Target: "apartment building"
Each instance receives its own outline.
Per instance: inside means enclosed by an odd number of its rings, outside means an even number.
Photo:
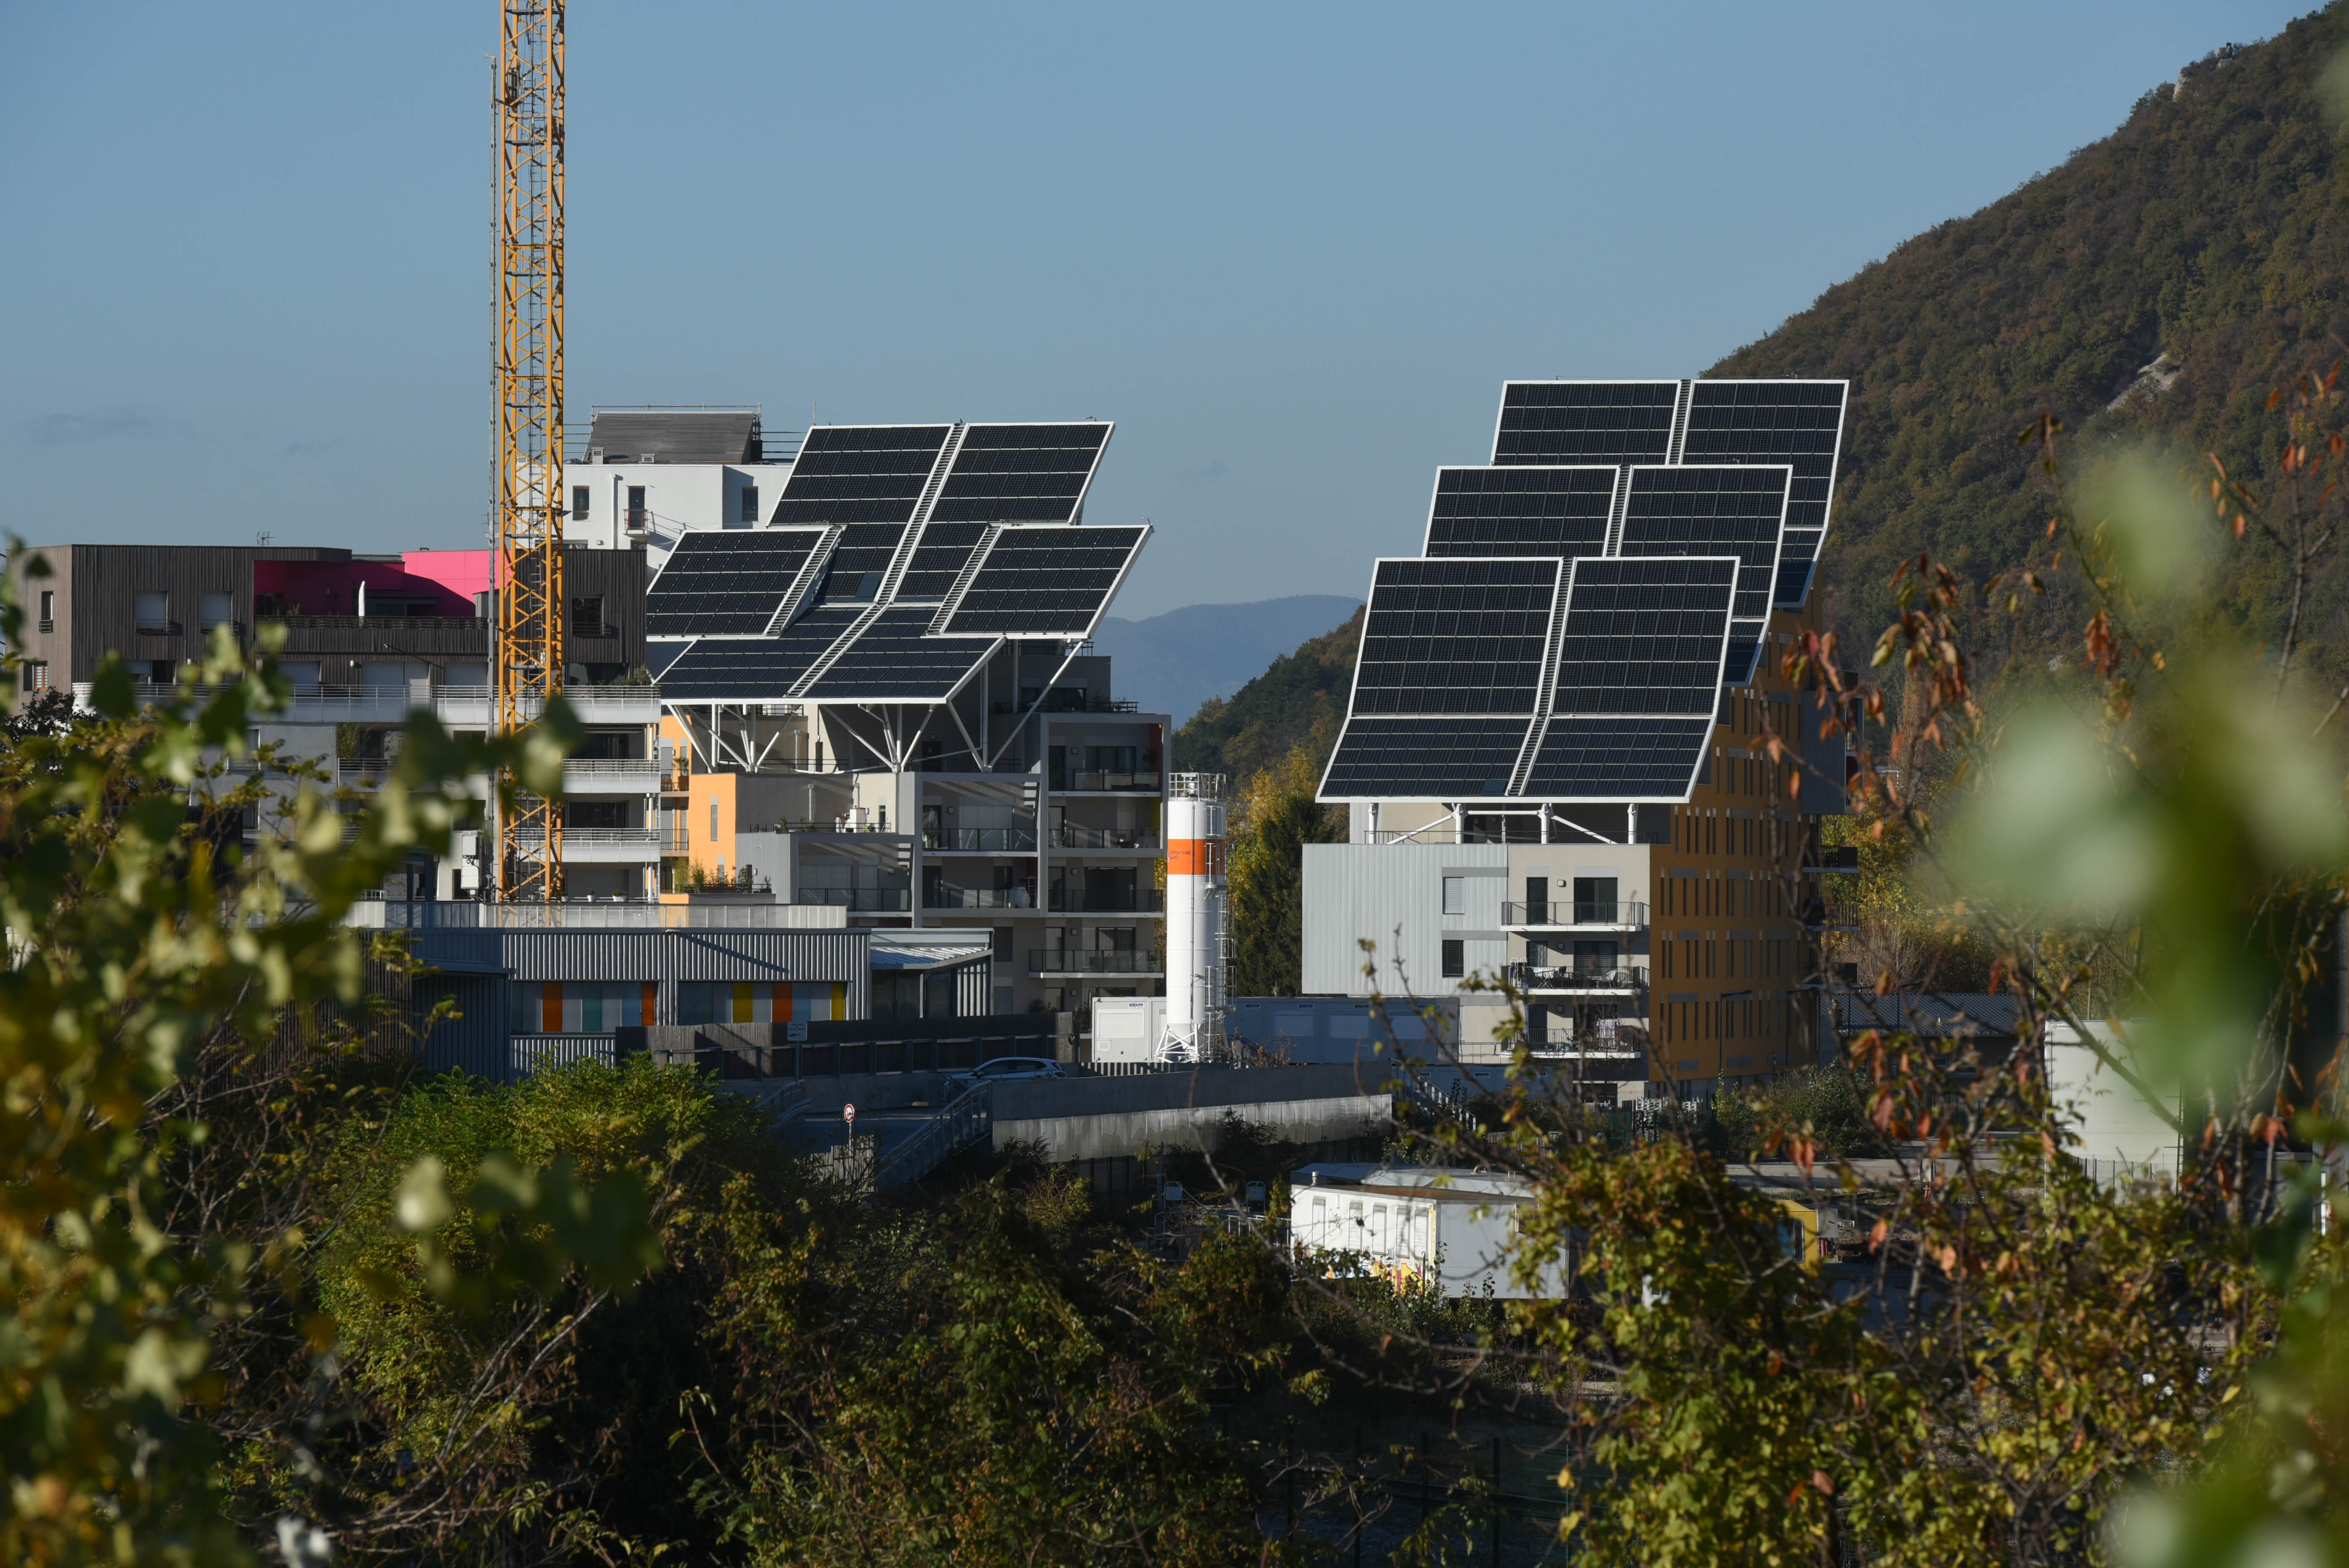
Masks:
[[[275,742],[292,755],[332,762],[340,782],[363,792],[389,772],[409,712],[423,707],[453,730],[481,732],[489,725],[495,555],[485,550],[367,555],[334,547],[66,545],[28,547],[7,563],[26,615],[17,704],[53,686],[86,701],[102,659],[119,654],[148,693],[169,691],[222,626],[250,650],[264,627],[282,629],[281,667],[296,687],[291,711],[255,730],[254,741]],[[643,899],[652,896],[658,861],[658,694],[645,681],[645,567],[640,548],[607,552],[568,546],[564,562],[570,701],[588,727],[587,740],[565,767],[564,897]],[[450,857],[410,865],[389,890],[395,897],[471,898],[481,887],[479,836],[468,834]],[[34,559],[47,563],[48,576],[31,573]]]
[[[1423,555],[1377,563],[1347,723],[1321,785],[1321,798],[1349,805],[1353,842],[1306,847],[1304,981],[1309,992],[1455,997],[1464,1055],[1496,1061],[1512,1050],[1503,979],[1520,994],[1527,1045],[1597,1097],[1706,1091],[1817,1059],[1819,819],[1844,809],[1845,752],[1783,678],[1783,656],[1818,616],[1809,587],[1830,513],[1846,391],[1842,381],[1511,382],[1505,389],[1490,464],[1439,470]],[[1772,761],[1772,736],[1793,752]]]
[[[765,431],[757,406],[594,408],[588,423],[565,430],[565,541],[605,550],[643,549],[648,566],[657,569],[688,532],[764,527],[779,504],[797,435]]]

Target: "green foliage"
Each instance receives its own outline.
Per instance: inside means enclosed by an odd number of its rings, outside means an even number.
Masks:
[[[1358,610],[1345,624],[1300,646],[1296,652],[1276,659],[1268,670],[1228,699],[1209,699],[1174,735],[1174,765],[1177,770],[1221,773],[1236,783],[1280,766],[1292,749],[1304,747],[1317,780],[1331,752],[1344,718],[1361,632],[1361,611]]]
[[[1806,1139],[1817,1154],[1831,1158],[1876,1157],[1892,1152],[1889,1142],[1870,1118],[1872,1096],[1869,1085],[1852,1070],[1837,1067],[1799,1069],[1764,1085],[1722,1094],[1713,1100],[1712,1127],[1717,1146],[1727,1158],[1742,1160],[1762,1158],[1774,1139],[1791,1135]]]
[[[1229,984],[1233,994],[1293,996],[1301,990],[1303,846],[1342,841],[1346,830],[1341,811],[1319,805],[1314,800],[1321,763],[1301,744],[1271,767],[1251,775],[1235,794],[1229,816],[1227,884],[1233,926],[1233,958]]]

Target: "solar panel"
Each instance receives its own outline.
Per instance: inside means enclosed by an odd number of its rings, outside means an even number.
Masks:
[[[1513,381],[1506,384],[1494,449],[1495,465],[1551,464],[1666,461],[1679,394],[1678,381],[1626,382],[1558,381]]]
[[[1149,535],[1148,525],[1010,527],[1000,532],[942,628],[948,634],[1023,637],[1082,637],[1091,635],[1110,597]]]
[[[647,639],[646,646],[646,668],[657,682],[675,659],[692,646],[692,639]]]
[[[872,603],[877,595],[889,565],[905,534],[904,524],[862,524],[847,526],[824,569],[824,577],[816,596],[819,603],[834,606]]]
[[[661,692],[665,701],[776,701],[789,699],[792,688],[858,619],[860,610],[818,608],[771,638],[698,641],[663,672]]]
[[[1732,608],[1742,566],[1734,557],[1581,558],[1573,563],[1549,718],[1540,736],[1520,794],[1550,801],[1684,800],[1713,725]]]
[[[1633,467],[1619,545],[1622,556],[1734,556],[1740,563],[1730,630],[1732,652],[1723,678],[1731,685],[1747,680],[1765,629],[1786,511],[1790,470],[1784,466]]]
[[[1547,721],[1524,789],[1526,794],[1552,802],[1686,800],[1713,727],[1712,718],[1560,716]]]
[[[1379,560],[1365,617],[1350,708],[1355,715],[1534,713],[1561,563],[1547,558],[1455,558]]]
[[[762,636],[823,530],[800,528],[688,533],[676,546],[647,590],[647,626],[649,638]]]
[[[1738,561],[1728,557],[1578,559],[1573,563],[1567,607],[1558,642],[1558,660],[1550,709],[1555,714],[1688,716],[1710,720],[1715,710]]]
[[[1839,380],[1699,380],[1692,386],[1681,461],[1692,464],[1728,462],[1785,463],[1792,469],[1785,537],[1781,551],[1774,602],[1785,608],[1800,607],[1827,526],[1849,383]]]
[[[1572,556],[1603,554],[1618,470],[1610,466],[1537,467],[1440,468],[1423,554],[1429,556]]]
[[[1442,800],[1505,795],[1532,720],[1527,716],[1480,717],[1456,716],[1436,717],[1355,716],[1347,721],[1319,793],[1325,798],[1364,797],[1407,797]]]
[[[946,425],[912,426],[820,426],[808,431],[771,522],[776,525],[909,522],[951,428]]]
[[[968,427],[952,466],[928,515],[934,523],[1070,523],[1075,518],[1112,427],[1104,421],[1075,423],[973,424]]]
[[[994,637],[928,637],[924,635],[935,612],[928,607],[884,609],[803,693],[807,699],[905,702],[943,701],[952,695],[1002,643]]]
[[[988,524],[981,523],[931,523],[926,525],[894,597],[898,601],[940,601],[947,596],[987,532]]]

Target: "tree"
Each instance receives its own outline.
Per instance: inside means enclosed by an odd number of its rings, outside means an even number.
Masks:
[[[1301,991],[1303,847],[1309,843],[1341,842],[1346,832],[1342,809],[1325,808],[1315,802],[1319,766],[1302,744],[1293,747],[1279,763],[1251,776],[1236,794],[1229,815],[1227,882],[1232,924],[1231,992],[1239,995],[1293,996]]]

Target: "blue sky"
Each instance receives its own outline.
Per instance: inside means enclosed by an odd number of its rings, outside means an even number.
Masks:
[[[1692,374],[1927,225],[1981,207],[2116,125],[2140,93],[2221,43],[2271,36],[2305,4],[1791,5],[932,8],[580,1],[570,9],[568,386],[574,418],[596,402],[761,401],[770,425],[981,418],[1118,420],[1088,520],[1154,519],[1161,530],[1117,613],[1311,592],[1361,593],[1372,556],[1414,550],[1436,464],[1482,461],[1506,376]],[[333,543],[376,550],[479,544],[487,492],[492,4],[62,6],[0,0],[0,457],[10,472],[4,527],[37,540]]]

